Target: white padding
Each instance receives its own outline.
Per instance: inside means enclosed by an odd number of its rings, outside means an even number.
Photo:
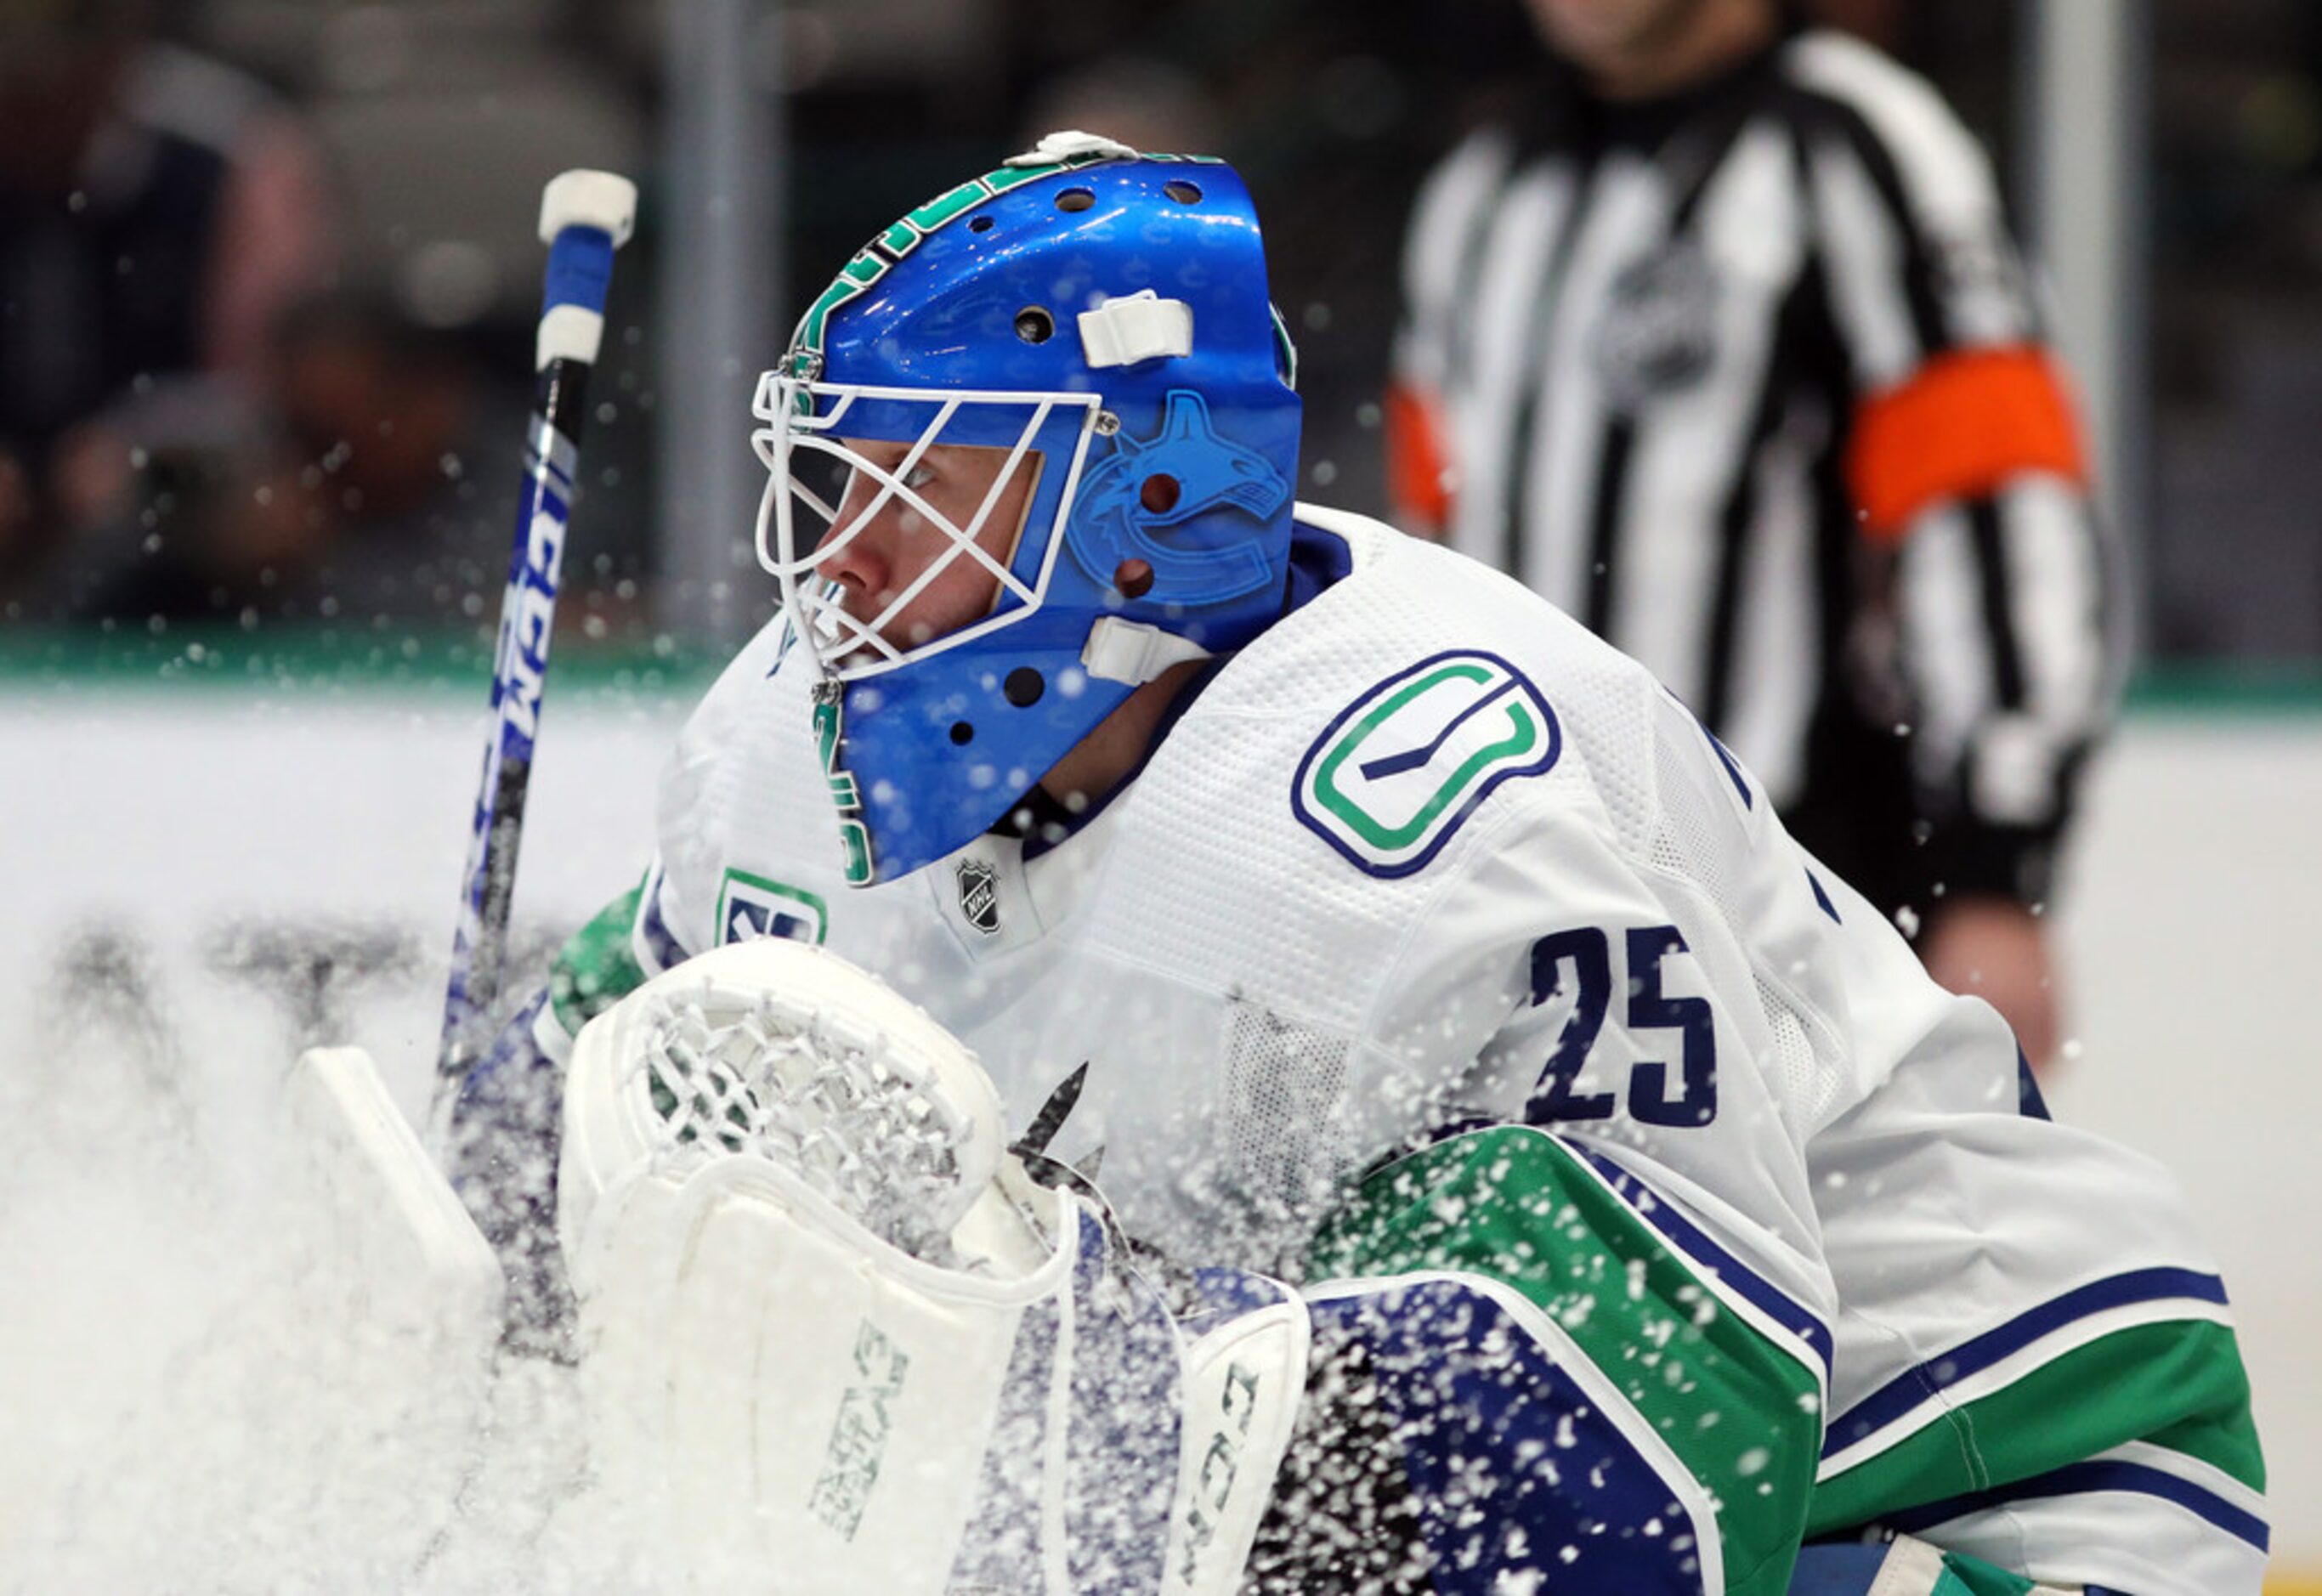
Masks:
[[[1192,352],[1193,326],[1191,306],[1184,301],[1163,298],[1148,288],[1135,295],[1111,299],[1095,309],[1079,314],[1077,322],[1088,365],[1096,369],[1136,364],[1147,360],[1186,356]]]
[[[1116,1596],[1159,1596],[1181,1483],[1182,1346],[1161,1297],[1117,1254],[1108,1220],[1092,1199],[1038,1185],[1001,1144],[997,1100],[973,1054],[932,1020],[835,953],[772,937],[716,950],[655,978],[582,1029],[568,1078],[559,1219],[580,1311],[581,1378],[593,1470],[607,1500],[644,1527],[678,1588],[777,1590],[798,1596],[983,1590],[1074,1596],[1083,1564],[1137,1571],[1102,1587]],[[1217,1411],[1245,1447],[1250,1374],[1224,1371],[1217,1382]],[[887,1199],[899,1191],[947,1230],[894,1230]],[[1242,1358],[1245,1367],[1279,1368],[1277,1356]]]
[[[649,1508],[687,1588],[763,1588],[763,1570],[782,1568],[782,1590],[798,1596],[941,1591],[969,1533],[1023,1316],[1036,1303],[1068,1311],[1081,1225],[1057,1223],[1053,1251],[1031,1273],[1011,1278],[936,1268],[884,1245],[773,1163],[731,1155],[699,1166],[681,1180],[646,1172],[617,1183],[595,1207],[573,1272],[582,1286],[583,1365],[594,1466],[620,1499]],[[1039,1384],[1058,1401],[1068,1389],[1069,1363],[1058,1363]],[[1045,1462],[1044,1494],[1057,1491],[1058,1452]],[[1038,1194],[1069,1215],[1069,1200]]]
[[[535,370],[544,369],[553,359],[571,359],[593,365],[599,353],[604,325],[602,315],[577,305],[558,305],[545,311],[539,323],[536,339]]]
[[[1092,625],[1082,656],[1083,668],[1095,679],[1140,685],[1155,679],[1175,664],[1211,657],[1210,651],[1186,638],[1149,625],[1106,616]]]
[[[1933,1596],[1946,1573],[1943,1553],[1928,1544],[1906,1536],[1897,1537],[1881,1564],[1866,1596]]]
[[[1864,1596],[1932,1596],[1943,1590],[1965,1590],[1965,1583],[1949,1576],[1945,1554],[1937,1546],[1906,1535],[1897,1535]],[[2079,1587],[2068,1589],[2043,1583],[2027,1587],[2024,1596],[2078,1596]]]
[[[1242,1575],[1299,1412],[1311,1352],[1311,1318],[1305,1303],[1284,1291],[1285,1300],[1229,1321],[1187,1350],[1183,1473],[1169,1561],[1170,1596],[1230,1596],[1242,1588]]]
[[[544,188],[540,225],[541,242],[552,243],[565,228],[577,225],[593,227],[608,233],[617,249],[633,236],[638,193],[633,181],[614,173],[578,168],[555,176]]]
[[[1033,149],[1009,158],[1005,164],[1010,167],[1049,166],[1077,156],[1092,155],[1137,160],[1138,152],[1124,143],[1103,135],[1074,130],[1063,130],[1046,134]]]

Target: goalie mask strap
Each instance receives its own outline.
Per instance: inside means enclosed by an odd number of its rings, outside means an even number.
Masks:
[[[1162,298],[1153,290],[1148,289],[1113,299],[1076,317],[1087,364],[1093,369],[1126,366],[1154,359],[1187,356],[1192,352],[1193,323],[1191,306],[1185,301]]]
[[[1152,625],[1111,616],[1099,619],[1092,627],[1082,654],[1082,663],[1092,678],[1137,685],[1151,681],[1177,663],[1211,658],[1211,652],[1191,640]]]

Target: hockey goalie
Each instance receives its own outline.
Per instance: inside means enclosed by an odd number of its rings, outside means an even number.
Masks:
[[[1753,779],[1646,672],[1514,583],[1367,519],[1294,503],[1301,410],[1249,196],[1227,166],[1065,135],[907,214],[844,268],[760,388],[761,555],[783,604],[695,712],[664,779],[652,865],[563,954],[553,982],[461,1086],[454,1174],[507,1264],[523,1327],[579,1356],[602,1495],[700,1582],[777,1591],[1995,1592],[2255,1593],[2265,1554],[2263,1474],[2225,1290],[2162,1169],[2048,1117],[1997,1014],[1933,986],[1890,926],[1783,832]]]

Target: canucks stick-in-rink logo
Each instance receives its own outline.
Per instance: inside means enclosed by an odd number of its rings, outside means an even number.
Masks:
[[[717,908],[716,936],[720,944],[775,936],[818,944],[827,939],[828,919],[827,907],[820,895],[728,866],[721,881]]]
[[[1302,760],[1292,795],[1297,818],[1357,867],[1377,877],[1400,877],[1421,870],[1442,849],[1471,812],[1504,780],[1547,771],[1559,756],[1560,733],[1555,716],[1535,686],[1506,661],[1485,652],[1456,651],[1432,656],[1377,684],[1336,716]]]
[[[961,915],[978,931],[987,935],[997,935],[1000,927],[997,873],[992,865],[980,860],[961,860],[955,870]]]

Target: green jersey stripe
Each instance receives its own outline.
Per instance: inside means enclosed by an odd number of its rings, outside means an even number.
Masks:
[[[2260,1446],[2246,1398],[2219,1411],[2199,1413],[2143,1437],[2152,1445],[2199,1461],[2253,1490],[2263,1491],[2266,1475]]]
[[[1997,1392],[1947,1409],[1940,1419],[1887,1451],[1823,1480],[1815,1491],[1807,1529],[1811,1535],[1874,1522],[1882,1516],[2041,1474],[2136,1440],[2147,1439],[2203,1462],[2254,1491],[2263,1488],[2263,1469],[2250,1410],[2248,1384],[2231,1327],[2207,1320],[2182,1320],[2127,1327],[2061,1354]]]

